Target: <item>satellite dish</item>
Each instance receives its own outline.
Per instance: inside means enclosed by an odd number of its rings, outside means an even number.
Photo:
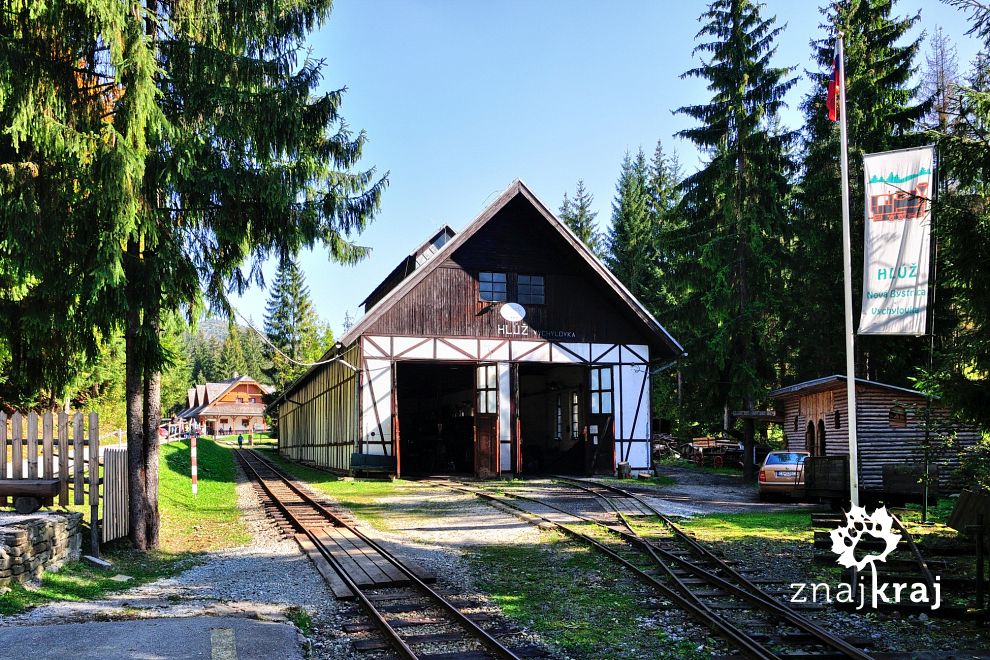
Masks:
[[[507,321],[515,323],[522,321],[526,317],[526,312],[525,308],[517,303],[504,303],[500,309],[500,315]]]

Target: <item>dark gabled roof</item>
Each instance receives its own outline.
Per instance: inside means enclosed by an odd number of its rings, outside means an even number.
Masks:
[[[683,348],[660,324],[652,315],[584,243],[540,201],[532,191],[518,178],[490,205],[461,232],[446,242],[436,253],[451,254],[475,234],[514,198],[522,195],[540,214],[575,250],[645,325],[660,337],[676,355],[684,354]],[[444,260],[434,256],[388,292],[339,340],[342,345],[349,346],[397,300],[420,282]]]
[[[827,386],[837,382],[845,382],[847,377],[844,375],[836,374],[815,379],[795,384],[772,391],[769,396],[772,398],[776,398],[812,389],[828,389]],[[925,394],[916,390],[896,386],[860,378],[856,378],[857,384],[895,391],[925,398]]]
[[[365,307],[372,306],[385,295],[413,272],[432,258],[456,233],[450,226],[445,224],[427,240],[421,244],[401,261],[359,305]]]
[[[285,388],[276,399],[268,405],[268,410],[276,407],[279,402],[304,383],[318,368],[340,356],[344,348],[351,346],[372,323],[392,304],[421,281],[443,261],[442,256],[453,252],[470,238],[512,200],[517,196],[522,195],[574,249],[579,255],[629,307],[634,314],[662,339],[672,352],[678,355],[685,355],[684,349],[583,242],[541,202],[525,183],[517,179],[491,204],[482,211],[461,233],[452,235],[425,263],[415,269],[386,293],[320,359],[318,364],[310,367]],[[405,264],[405,259],[386,279],[383,284]],[[419,249],[430,243],[430,239],[421,245]],[[370,294],[365,302],[373,298]],[[376,289],[383,288],[381,283]]]

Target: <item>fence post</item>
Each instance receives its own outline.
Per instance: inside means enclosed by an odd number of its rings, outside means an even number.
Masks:
[[[73,455],[72,459],[73,467],[73,505],[84,505],[84,488],[83,469],[85,458],[84,440],[83,431],[83,417],[81,412],[75,412],[73,418]]]
[[[68,468],[69,464],[68,421],[68,416],[64,410],[58,414],[58,458],[59,494],[59,506],[68,506]]]
[[[12,479],[21,479],[23,474],[23,466],[22,421],[22,417],[19,412],[15,412],[11,419],[12,427]]]
[[[36,412],[30,411],[27,416],[27,479],[38,479],[38,417]]]
[[[51,411],[47,411],[42,418],[42,436],[43,446],[42,450],[43,458],[43,475],[45,479],[52,479],[54,475],[53,440],[53,416]]]
[[[197,440],[195,436],[192,436],[190,440],[191,464],[191,470],[192,492],[194,495],[198,495],[198,481],[197,458]]]
[[[91,519],[90,523],[91,543],[91,553],[98,558],[100,554],[100,526],[99,511],[100,489],[100,472],[99,429],[98,416],[96,412],[90,412],[89,417],[89,495]]]
[[[0,479],[8,479],[7,464],[7,419],[6,414],[0,411]],[[6,495],[0,495],[0,506],[7,506],[8,501]]]

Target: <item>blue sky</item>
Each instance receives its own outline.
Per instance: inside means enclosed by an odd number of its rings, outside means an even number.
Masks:
[[[326,59],[324,89],[347,88],[341,112],[352,129],[366,129],[369,139],[361,165],[389,172],[390,184],[383,197],[382,211],[356,242],[373,247],[372,256],[357,266],[332,265],[321,248],[300,256],[317,312],[340,335],[345,312],[360,316],[359,303],[399,261],[444,222],[460,230],[517,177],[523,180],[554,210],[581,177],[593,194],[603,227],[608,221],[620,163],[626,150],[651,153],[658,139],[677,151],[688,172],[698,165],[698,156],[690,144],[672,136],[691,122],[671,110],[708,99],[704,81],[679,77],[700,62],[692,53],[704,2],[552,0],[337,0],[330,21],[310,38],[313,57]],[[778,42],[777,66],[795,66],[802,79],[791,93],[783,121],[792,128],[800,128],[799,102],[808,88],[803,76],[811,57],[810,40],[820,36],[818,2],[768,0],[764,12],[787,24]],[[957,44],[961,69],[965,71],[980,44],[964,34],[967,28],[963,14],[935,0],[900,0],[900,14],[922,11],[921,33],[941,26]],[[233,304],[261,328],[267,292],[255,288]],[[274,264],[265,267],[267,281],[273,281]]]

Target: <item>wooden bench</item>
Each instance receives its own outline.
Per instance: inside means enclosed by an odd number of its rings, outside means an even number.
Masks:
[[[351,470],[355,475],[364,473],[389,474],[395,472],[396,468],[395,458],[391,456],[368,454],[353,451],[351,459]]]
[[[26,514],[35,512],[44,504],[51,505],[59,492],[59,479],[1,479],[0,484],[0,497],[13,497],[15,510],[19,513]]]

